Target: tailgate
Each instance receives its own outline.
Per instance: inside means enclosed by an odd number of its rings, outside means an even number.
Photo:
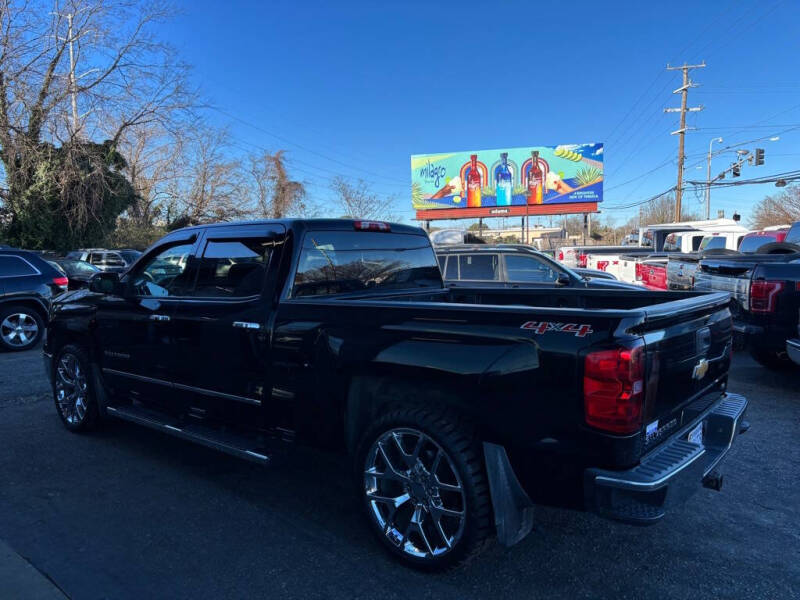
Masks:
[[[668,289],[675,290],[689,290],[694,289],[695,276],[699,266],[698,258],[686,258],[688,257],[676,258],[670,257],[667,266],[667,281]]]
[[[749,292],[753,263],[742,263],[718,261],[709,261],[703,260],[695,275],[695,290],[704,291],[728,292],[737,303],[737,310],[746,310],[749,305]]]
[[[649,450],[665,439],[681,422],[681,413],[684,407],[701,396],[717,389],[726,381],[730,360],[732,327],[728,296],[724,294],[707,294],[648,307],[645,322],[641,329],[645,342],[647,361],[644,416],[645,450]]]

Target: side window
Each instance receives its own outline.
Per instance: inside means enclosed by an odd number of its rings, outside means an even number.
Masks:
[[[449,280],[458,280],[459,276],[458,271],[458,257],[455,255],[450,255],[448,258],[447,264],[445,272],[444,279]]]
[[[190,254],[194,243],[187,243],[179,245],[171,246],[152,256],[137,270],[130,282],[135,295],[161,297],[186,295],[192,285],[194,269],[188,269]]]
[[[485,254],[477,254],[473,255],[459,255],[460,280],[480,280],[487,281],[499,279],[498,266],[499,260],[497,255]]]
[[[258,295],[262,291],[267,267],[273,246],[273,241],[262,238],[247,238],[238,240],[212,240],[208,241],[199,264],[199,275],[193,296],[204,297],[234,298]]]
[[[692,251],[697,251],[700,247],[700,245],[704,236],[700,235],[698,236],[693,236],[692,239]]]
[[[90,253],[87,258],[87,261],[91,263],[92,264],[97,265],[101,264],[101,260],[102,254],[96,253]]]
[[[549,265],[531,256],[516,255],[508,254],[505,257],[507,274],[508,273],[508,281],[525,282],[537,282],[544,283],[557,281],[558,272]]]
[[[9,255],[5,256],[0,256],[0,277],[10,277],[34,275],[37,275],[37,270],[28,263],[28,262],[17,256]]]
[[[437,257],[440,270],[443,274],[444,273],[446,260],[447,257],[443,255],[440,255]]]

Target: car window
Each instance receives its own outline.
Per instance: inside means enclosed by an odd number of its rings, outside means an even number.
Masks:
[[[0,277],[10,277],[36,275],[39,274],[37,269],[36,269],[24,259],[20,257],[12,255],[7,255],[5,256],[0,256]]]
[[[458,269],[458,260],[457,256],[450,255],[448,259],[445,272],[445,280],[456,280],[459,278]]]
[[[446,260],[446,256],[439,255],[441,256],[438,256],[438,262],[440,269],[441,272],[444,273]]]
[[[194,282],[193,271],[188,268],[189,259],[193,244],[189,243],[169,247],[162,251],[150,257],[136,272],[131,280],[131,286],[134,294],[140,296],[154,296],[158,297],[186,295]]]
[[[539,282],[544,283],[557,281],[558,273],[548,264],[531,256],[506,254],[505,258],[507,275],[509,281],[523,282]]]
[[[126,264],[132,264],[141,254],[141,252],[135,251],[120,251],[119,254]]]
[[[663,247],[663,252],[675,252],[680,251],[680,239],[674,234],[669,234],[665,239]],[[648,246],[652,246],[652,240],[651,243],[642,245]]]
[[[777,242],[777,236],[770,234],[767,235],[759,235],[743,238],[739,248],[739,252],[748,253],[755,252],[763,245],[769,243]]]
[[[199,273],[193,296],[228,298],[253,296],[261,293],[269,260],[274,244],[272,240],[261,238],[248,238],[239,240],[211,240],[207,243],[202,257],[199,263]]]
[[[695,235],[697,236],[692,236],[692,251],[696,251],[699,249],[702,242],[704,236],[700,235]],[[723,243],[722,247],[724,247],[724,237],[723,239]]]
[[[499,279],[499,259],[498,255],[490,254],[461,254],[459,258],[460,280],[473,280],[490,281]]]
[[[102,260],[101,264],[108,267],[124,267],[126,263],[125,263],[120,255],[116,253],[110,252],[104,254]]]
[[[787,243],[800,244],[800,222],[795,222],[790,228],[784,240]]]
[[[427,237],[417,235],[376,232],[352,231],[313,231],[305,235],[292,291],[294,297],[343,293],[355,291],[418,288],[442,288],[442,280],[436,257]]]
[[[710,236],[703,239],[703,241],[700,246],[700,250],[717,249],[724,249],[726,245],[726,241],[725,237],[719,236]]]

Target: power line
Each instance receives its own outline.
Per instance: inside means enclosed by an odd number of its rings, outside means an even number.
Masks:
[[[220,108],[213,106],[208,106],[213,110],[265,134],[270,136],[334,163],[341,165],[350,169],[360,171],[373,176],[386,180],[408,184],[392,177],[388,177],[384,174],[382,174],[345,163],[339,160],[295,142],[281,135],[271,132],[256,124],[231,114]]]

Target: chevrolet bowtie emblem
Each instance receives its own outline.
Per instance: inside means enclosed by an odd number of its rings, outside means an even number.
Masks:
[[[701,359],[694,367],[692,374],[692,378],[696,380],[701,380],[706,374],[708,370],[709,366],[709,362],[705,359]]]

